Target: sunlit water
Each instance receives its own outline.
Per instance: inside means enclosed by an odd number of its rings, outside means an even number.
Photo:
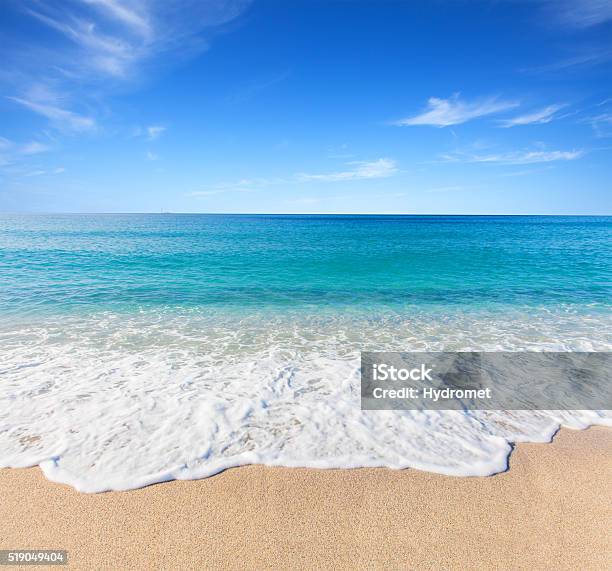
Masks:
[[[205,477],[230,466],[257,462],[273,465],[333,467],[366,466],[413,467],[454,475],[485,475],[506,469],[511,441],[547,441],[560,425],[580,428],[593,424],[612,424],[609,412],[536,412],[360,411],[359,356],[361,350],[480,350],[611,351],[612,217],[410,217],[136,215],[4,216],[0,217],[0,466],[40,465],[48,477],[87,491],[132,488],[167,479]]]

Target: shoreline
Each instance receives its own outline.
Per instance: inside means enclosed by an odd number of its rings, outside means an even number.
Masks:
[[[593,427],[580,431],[562,429],[550,444],[521,443],[515,446],[508,471],[488,477],[451,477],[412,469],[396,470],[381,468],[329,469],[268,467],[257,465],[233,468],[203,480],[171,481],[129,491],[86,494],[45,479],[39,468],[0,469],[0,549],[67,549],[70,568],[127,569],[164,568],[285,568],[298,565],[304,568],[406,566],[413,568],[509,568],[603,569],[612,566],[612,540],[607,530],[612,522],[612,509],[609,500],[612,487],[612,431],[605,427]]]

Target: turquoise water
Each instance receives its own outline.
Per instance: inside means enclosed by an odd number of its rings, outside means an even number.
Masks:
[[[338,467],[367,466],[410,467],[458,476],[491,474],[505,469],[513,441],[548,441],[560,425],[581,428],[594,424],[612,424],[609,411],[364,411],[360,410],[359,359],[361,351],[612,351],[612,217],[277,216],[162,215],[0,215],[0,466],[40,466],[48,477],[90,492],[132,488],[166,480],[206,477],[228,467],[254,463],[291,466]]]
[[[0,313],[7,314],[109,310],[129,311],[141,307],[165,307],[308,308],[371,308],[437,304],[473,307],[494,304],[544,305],[567,304],[605,306],[610,300],[612,277],[612,217],[568,217],[316,216],[165,215],[70,215],[0,216]]]

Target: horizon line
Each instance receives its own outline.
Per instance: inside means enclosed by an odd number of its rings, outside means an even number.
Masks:
[[[451,213],[400,213],[378,212],[365,213],[343,212],[231,212],[183,212],[163,211],[159,212],[151,211],[131,211],[79,212],[63,211],[59,212],[41,211],[0,211],[0,215],[120,215],[186,215],[233,216],[446,216],[450,217],[469,216],[478,216],[517,217],[521,216],[562,217],[611,217],[612,213],[608,214],[592,213],[585,214],[533,213]]]

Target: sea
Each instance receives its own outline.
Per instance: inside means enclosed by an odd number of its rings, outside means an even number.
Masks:
[[[595,424],[612,425],[611,411],[578,411],[360,410],[360,352],[367,351],[612,351],[612,217],[121,214],[24,215],[2,214],[0,218],[0,467],[40,466],[47,477],[85,492],[131,489],[167,480],[205,478],[231,467],[249,464],[335,468],[379,466],[425,470],[455,476],[485,476],[506,470],[513,445],[518,442],[548,442],[561,426],[579,429]]]

